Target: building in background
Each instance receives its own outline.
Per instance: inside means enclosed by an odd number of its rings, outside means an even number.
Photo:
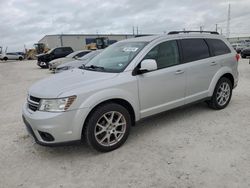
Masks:
[[[114,43],[118,41],[134,37],[134,35],[130,34],[56,34],[54,35],[48,35],[44,36],[41,40],[38,41],[38,43],[43,43],[47,46],[46,47],[50,49],[63,46],[69,46],[73,48],[73,50],[81,50],[86,48],[86,45],[88,45],[96,42],[96,38],[101,38],[99,37],[108,38],[110,44]]]

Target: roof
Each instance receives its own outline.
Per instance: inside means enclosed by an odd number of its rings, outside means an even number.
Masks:
[[[221,35],[215,34],[199,33],[183,33],[179,34],[173,34],[167,35],[169,34],[156,35],[141,37],[127,39],[124,41],[129,42],[150,42],[157,39],[163,38],[163,39],[180,38],[187,38],[191,37],[198,38],[223,38],[223,36]]]

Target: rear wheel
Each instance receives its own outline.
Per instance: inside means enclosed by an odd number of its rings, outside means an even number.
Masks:
[[[219,109],[224,109],[229,103],[231,99],[232,93],[232,83],[228,78],[224,77],[222,77],[218,82],[216,86],[212,97],[210,101],[208,101],[209,106],[214,109],[221,110]]]
[[[126,140],[128,136],[131,125],[131,119],[129,113],[126,108],[118,104],[112,103],[107,103],[97,107],[87,120],[85,125],[84,134],[88,144],[95,149],[102,152],[106,152],[114,150],[121,146]]]
[[[17,58],[21,61],[24,59],[21,57]]]
[[[3,60],[7,61],[9,59],[6,57],[4,57]]]

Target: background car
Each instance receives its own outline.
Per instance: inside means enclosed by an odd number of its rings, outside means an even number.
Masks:
[[[243,58],[247,58],[247,56],[250,56],[250,47],[246,48],[241,51],[241,57]]]
[[[50,70],[54,71],[56,68],[58,66],[64,63],[66,63],[72,61],[72,60],[80,58],[84,56],[90,52],[92,51],[89,50],[83,50],[79,51],[76,51],[70,54],[65,57],[56,59],[49,62],[49,70]]]
[[[68,70],[75,68],[79,68],[86,64],[93,58],[102,52],[104,50],[95,50],[97,51],[93,51],[82,57],[74,61],[68,62],[69,63],[64,63],[56,67],[58,68],[55,69],[55,73],[59,73],[63,71]]]
[[[24,56],[17,53],[3,53],[5,54],[0,54],[0,59],[3,60],[7,61],[8,60],[20,60],[20,61],[24,59]]]
[[[241,52],[244,48],[245,47],[241,44],[235,43],[236,44],[232,44],[233,47],[237,53],[241,53]]]
[[[37,65],[41,67],[42,68],[48,68],[49,66],[49,62],[55,59],[64,57],[68,55],[73,52],[73,49],[70,47],[57,47],[59,48],[55,48],[50,50],[46,53],[40,54],[36,56],[37,58]]]

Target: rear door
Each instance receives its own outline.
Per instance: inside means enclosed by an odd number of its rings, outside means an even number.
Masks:
[[[17,59],[17,55],[14,53],[7,53],[7,55],[8,59],[13,60]]]
[[[186,99],[186,103],[188,103],[202,99],[208,96],[208,91],[212,78],[219,68],[219,66],[216,61],[212,58],[211,57],[211,52],[207,43],[204,39],[200,38],[187,38],[189,39],[184,39],[180,40],[180,41],[182,48],[183,63],[188,65],[187,66],[187,80]]]
[[[186,80],[186,72],[184,67],[185,65],[181,64],[177,42],[178,41],[173,40],[160,43],[151,49],[143,59],[152,59],[156,60],[157,64],[157,70],[145,73],[137,76],[139,92],[141,118],[161,112],[184,104]]]

